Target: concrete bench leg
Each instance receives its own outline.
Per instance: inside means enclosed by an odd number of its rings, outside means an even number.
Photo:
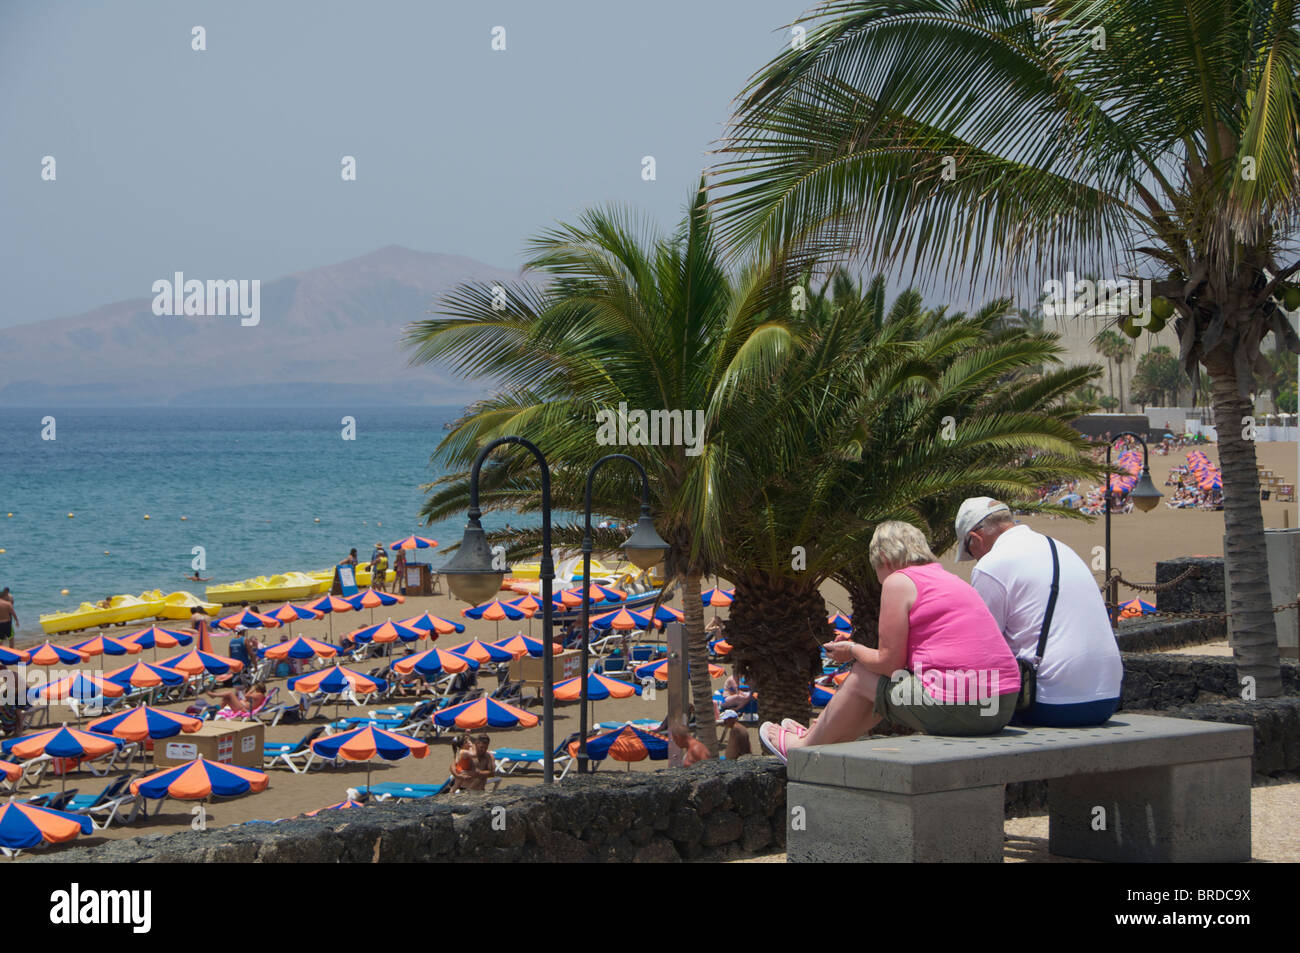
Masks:
[[[1056,855],[1106,861],[1167,862],[1241,862],[1251,857],[1251,758],[1226,759],[1049,780],[1049,850]]]
[[[1002,862],[1003,851],[1004,784],[929,794],[909,795],[791,782],[787,786],[787,856],[789,862],[841,862],[872,863],[929,862]]]

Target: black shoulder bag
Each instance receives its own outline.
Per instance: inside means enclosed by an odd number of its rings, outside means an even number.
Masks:
[[[1048,536],[1049,546],[1051,550],[1053,566],[1052,580],[1049,597],[1036,650],[1036,659],[1032,661],[1021,658],[1017,659],[1020,677],[1020,689],[1015,710],[1020,711],[1030,708],[1036,702],[1036,670],[1043,657],[1050,627],[1059,591],[1059,560],[1055,541]]]

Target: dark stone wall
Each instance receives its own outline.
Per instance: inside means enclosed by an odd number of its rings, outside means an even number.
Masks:
[[[650,773],[600,772],[586,776],[571,775],[555,786],[506,789],[498,793],[325,812],[313,818],[108,842],[93,848],[74,848],[32,859],[37,862],[83,863],[204,862],[560,862],[720,860],[783,849],[785,838],[785,767],[773,758],[745,758],[734,762],[710,761],[687,768]]]
[[[1159,592],[1156,601],[1157,608],[1163,612],[1226,612],[1224,568],[1223,556],[1190,556],[1160,561],[1156,563],[1156,584],[1162,584],[1176,578],[1189,569],[1197,570],[1192,576],[1168,590]],[[1207,545],[1217,549],[1221,547],[1221,540],[1210,540]]]
[[[1116,632],[1116,640],[1122,653],[1148,653],[1224,640],[1228,638],[1225,618],[1168,618],[1158,615],[1120,620]]]

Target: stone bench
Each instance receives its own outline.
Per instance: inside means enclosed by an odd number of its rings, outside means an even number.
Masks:
[[[919,735],[881,738],[790,751],[788,770],[787,805],[787,849],[790,862],[1002,862],[1005,784],[1047,779],[1049,792],[1049,850],[1056,855],[1110,861],[1183,862],[1232,862],[1249,860],[1253,732],[1245,726],[1120,713],[1102,727],[1070,729],[1008,727],[994,736],[963,738]]]

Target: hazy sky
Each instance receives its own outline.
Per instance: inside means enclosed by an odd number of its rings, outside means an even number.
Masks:
[[[786,27],[812,0],[518,0],[514,2],[258,0],[115,2],[0,0],[0,327],[77,313],[121,299],[148,297],[153,280],[181,271],[199,278],[272,278],[363,254],[388,244],[458,254],[514,269],[526,238],[558,220],[573,220],[585,206],[611,201],[633,204],[667,228],[674,225],[744,82],[788,41]],[[356,157],[357,181],[340,178],[344,155]],[[656,181],[642,180],[642,156],[656,158]],[[192,50],[194,26],[206,28],[206,51]],[[54,156],[56,180],[41,180],[44,156]],[[505,51],[491,49],[496,26],[505,27]]]

